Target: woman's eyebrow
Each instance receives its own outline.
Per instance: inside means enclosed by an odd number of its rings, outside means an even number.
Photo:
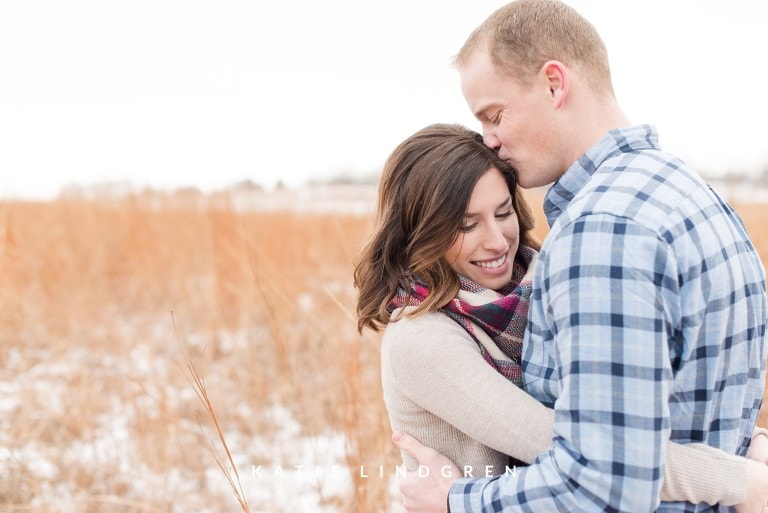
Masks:
[[[512,199],[510,195],[507,199],[497,206],[495,210],[505,207],[511,204]],[[464,214],[464,218],[474,217],[478,217],[480,213],[467,212]]]

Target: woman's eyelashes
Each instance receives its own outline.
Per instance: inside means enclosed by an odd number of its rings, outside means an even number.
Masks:
[[[462,233],[466,233],[470,232],[476,228],[480,224],[474,221],[474,223],[462,225],[458,230]],[[510,209],[500,213],[495,214],[495,218],[499,220],[504,220],[510,217],[514,214],[514,211]]]

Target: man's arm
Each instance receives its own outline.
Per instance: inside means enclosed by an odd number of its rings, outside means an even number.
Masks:
[[[409,513],[443,513],[449,506],[445,501],[454,480],[453,476],[459,475],[460,471],[448,458],[421,444],[411,436],[397,431],[392,438],[397,446],[415,458],[427,469],[426,473],[408,472],[399,481],[399,488],[404,497],[403,505]],[[744,494],[738,503],[727,503],[736,506],[737,513],[764,513],[765,505],[768,501],[768,469],[766,465],[768,450],[768,438],[761,435],[753,443],[756,448],[754,454],[750,454],[751,460],[746,460]],[[716,462],[704,457],[700,463],[700,469],[717,468],[711,465]],[[705,445],[706,450],[701,453],[693,450],[692,454],[706,455],[709,451],[722,452]],[[670,444],[670,449],[678,446],[678,451],[690,446]],[[718,483],[712,485],[717,488]],[[705,472],[704,477],[710,474]]]
[[[671,324],[668,319],[675,314],[667,305],[676,294],[676,270],[668,268],[675,262],[666,245],[650,232],[627,219],[602,214],[574,221],[551,240],[540,258],[543,318],[531,320],[545,323],[556,339],[548,349],[556,358],[557,374],[553,446],[529,467],[521,469],[515,474],[491,480],[456,480],[451,490],[451,511],[518,511],[556,510],[603,511],[653,511],[658,507],[666,442],[669,438],[668,400],[672,376],[668,352]]]

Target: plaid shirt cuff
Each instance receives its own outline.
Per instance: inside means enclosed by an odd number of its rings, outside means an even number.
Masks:
[[[449,491],[448,498],[448,513],[459,513],[485,511],[496,511],[492,509],[484,510],[482,506],[482,498],[483,492],[488,485],[498,478],[459,478],[454,481]]]

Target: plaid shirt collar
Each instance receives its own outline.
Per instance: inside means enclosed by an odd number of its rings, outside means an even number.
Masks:
[[[569,168],[550,188],[545,196],[543,207],[550,228],[562,212],[588,181],[596,169],[607,159],[620,153],[625,153],[649,149],[660,149],[658,143],[658,135],[656,129],[650,125],[638,125],[629,127],[611,130],[605,134],[599,142],[591,148],[575,162]]]

